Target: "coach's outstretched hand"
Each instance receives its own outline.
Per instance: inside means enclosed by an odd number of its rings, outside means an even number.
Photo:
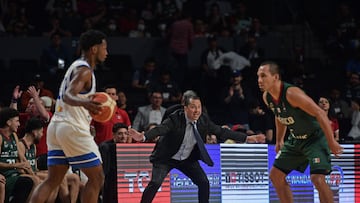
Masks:
[[[247,137],[246,142],[247,143],[265,143],[266,139],[264,134],[255,134],[257,135],[252,135]]]
[[[129,128],[128,131],[129,135],[135,140],[139,142],[141,142],[145,141],[145,139],[144,132],[141,133],[136,130],[132,128]]]

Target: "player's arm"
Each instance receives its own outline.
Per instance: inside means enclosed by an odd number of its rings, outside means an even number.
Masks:
[[[290,87],[287,91],[286,97],[289,103],[294,107],[300,108],[301,109],[310,115],[316,118],[325,134],[329,146],[332,152],[336,155],[342,153],[342,149],[340,145],[338,144],[334,138],[332,129],[328,118],[325,111],[324,111],[308,96],[300,89],[296,87]]]
[[[26,151],[25,146],[24,144],[18,141],[18,138],[15,134],[14,138],[15,136],[16,143],[18,150],[19,165],[17,165],[18,170],[22,173],[30,174],[32,175],[35,173],[32,170],[31,165],[30,167],[30,162],[26,159],[25,152]]]
[[[49,113],[46,110],[44,106],[41,102],[41,100],[39,96],[39,90],[35,90],[37,89],[33,86],[30,86],[27,91],[30,94],[34,101],[34,103],[36,107],[39,112],[42,119],[43,119],[47,122],[49,121],[50,117]]]
[[[74,106],[82,106],[89,110],[90,112],[97,113],[101,110],[101,108],[99,104],[90,100],[90,98],[84,98],[78,97],[78,94],[83,91],[87,91],[91,88],[92,78],[92,71],[90,68],[86,67],[78,67],[73,73],[72,79],[64,94],[63,99],[67,104]]]
[[[283,145],[287,127],[281,123],[279,121],[275,116],[275,120],[276,134],[276,145],[275,149],[276,153],[280,150]],[[267,107],[268,105],[266,98],[267,92],[264,92],[263,95],[263,100],[266,105]]]

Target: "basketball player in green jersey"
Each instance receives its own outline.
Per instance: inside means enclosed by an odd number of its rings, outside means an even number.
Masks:
[[[331,172],[330,151],[336,156],[340,155],[344,149],[335,141],[328,117],[322,109],[308,96],[299,88],[287,83],[283,82],[280,77],[279,67],[276,63],[269,61],[262,63],[257,71],[259,88],[263,91],[263,99],[265,103],[273,112],[275,116],[276,136],[276,155],[274,163],[270,172],[270,177],[281,203],[293,203],[293,198],[292,193],[285,177],[293,170],[304,172],[307,166],[310,165],[311,180],[315,187],[319,193],[320,202],[325,203],[333,203],[333,197],[332,192],[325,180],[325,176]],[[288,139],[284,142],[285,133],[288,128],[289,135]]]

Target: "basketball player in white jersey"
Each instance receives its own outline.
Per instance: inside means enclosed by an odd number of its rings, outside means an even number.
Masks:
[[[32,203],[41,203],[46,202],[51,192],[55,190],[57,186],[61,184],[64,176],[68,170],[69,166],[75,169],[81,169],[88,178],[88,180],[82,193],[81,202],[86,203],[93,203],[98,202],[98,196],[104,181],[101,156],[97,146],[90,133],[90,124],[91,118],[89,112],[97,113],[101,110],[100,104],[90,101],[91,95],[95,93],[95,84],[94,69],[97,64],[103,62],[107,56],[107,44],[105,36],[101,31],[90,30],[83,33],[80,37],[79,43],[82,53],[82,57],[72,63],[65,75],[59,91],[59,95],[57,99],[55,112],[48,127],[47,135],[48,155],[48,178],[35,189],[30,201]]]

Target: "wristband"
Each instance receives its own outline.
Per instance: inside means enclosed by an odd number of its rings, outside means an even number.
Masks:
[[[17,103],[18,101],[18,99],[12,98],[11,101],[11,103]]]

